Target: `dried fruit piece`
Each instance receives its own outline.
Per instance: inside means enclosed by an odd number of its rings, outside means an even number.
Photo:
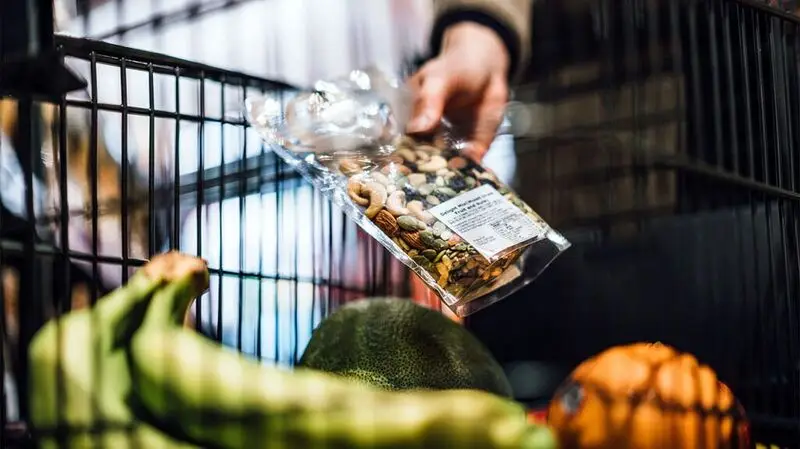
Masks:
[[[449,246],[454,247],[455,250],[459,251],[458,245],[462,242],[462,240],[458,235],[454,234],[452,234],[452,236],[448,239],[447,240]]]
[[[409,168],[404,165],[392,162],[386,165],[381,169],[381,173],[388,175],[397,174],[408,175],[412,172]]]
[[[453,268],[452,267],[452,262],[448,256],[446,255],[444,255],[441,260],[444,265],[449,269]]]
[[[464,158],[457,156],[458,157],[454,157],[449,160],[447,166],[452,169],[458,170],[463,169],[467,166],[467,162]]]

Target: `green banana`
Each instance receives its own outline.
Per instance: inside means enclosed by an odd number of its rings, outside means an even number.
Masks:
[[[521,405],[478,391],[408,392],[387,392],[333,375],[307,370],[290,371],[262,365],[197,334],[175,325],[175,317],[193,295],[189,275],[154,293],[144,322],[130,342],[130,365],[135,396],[154,418],[205,446],[217,448],[279,449],[328,448],[421,448],[464,447],[508,449],[553,447],[553,438],[548,429],[528,426]]]
[[[185,449],[197,447],[180,442],[150,425],[138,421],[128,405],[131,386],[125,347],[134,330],[141,324],[147,304],[155,292],[169,281],[169,272],[166,276],[157,269],[165,260],[176,255],[163,255],[154,257],[152,262],[138,271],[127,284],[99,300],[93,308],[68,313],[46,324],[34,337],[29,347],[30,370],[29,385],[30,422],[36,433],[42,432],[37,441],[42,448],[61,447],[82,448],[96,447],[121,449],[130,447],[174,449]],[[63,441],[56,437],[52,432],[59,429],[64,432]]]

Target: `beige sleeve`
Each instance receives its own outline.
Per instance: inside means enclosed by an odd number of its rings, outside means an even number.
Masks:
[[[517,39],[518,45],[511,56],[514,61],[515,73],[511,74],[512,78],[516,78],[529,62],[530,55],[531,23],[532,6],[535,0],[434,0],[434,17],[436,21],[452,13],[463,11],[479,12],[491,17],[502,25],[512,35]]]

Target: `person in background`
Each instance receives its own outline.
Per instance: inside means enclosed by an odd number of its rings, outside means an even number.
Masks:
[[[424,134],[435,129],[443,115],[466,128],[469,139],[468,155],[480,161],[488,150],[502,121],[505,108],[509,98],[509,84],[517,80],[528,61],[530,50],[530,29],[532,5],[535,0],[434,0],[434,22],[430,40],[431,54],[436,56],[425,64],[408,80],[415,97],[413,114],[407,130],[410,134]]]

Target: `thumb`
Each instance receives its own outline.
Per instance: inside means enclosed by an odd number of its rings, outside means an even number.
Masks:
[[[411,120],[408,122],[407,131],[410,133],[421,133],[433,131],[439,124],[451,93],[451,83],[448,78],[440,75],[428,75],[423,77],[416,92]]]

